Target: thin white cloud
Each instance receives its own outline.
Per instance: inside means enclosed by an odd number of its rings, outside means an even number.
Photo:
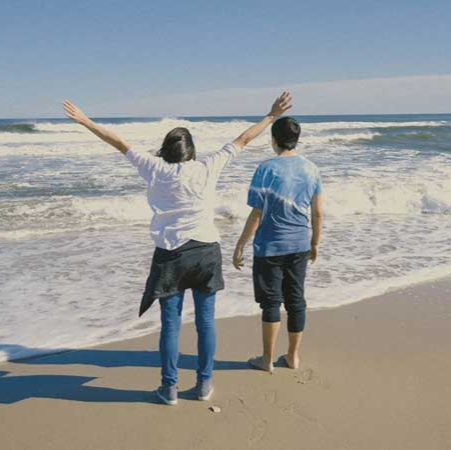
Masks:
[[[290,89],[294,96],[295,102],[291,114],[315,115],[342,114],[451,113],[451,74],[439,75],[381,78],[370,79],[304,83],[277,87],[220,89],[207,91],[173,94],[144,95],[131,90],[128,96],[118,94],[113,96],[105,94],[104,100],[100,103],[95,99],[80,100],[80,105],[93,117],[111,117],[140,116],[147,117],[221,115],[261,115],[266,113],[273,99],[284,89]],[[12,100],[6,96],[0,110],[0,117],[62,117],[62,108],[59,96],[44,95]],[[76,103],[79,97],[72,93]]]
[[[265,88],[239,88],[159,96],[141,100],[134,105],[136,114],[149,116],[184,115],[257,115],[265,113],[272,99],[283,89],[290,89],[296,99],[292,114],[339,114],[428,113],[451,113],[451,75],[432,75],[430,76],[417,76],[305,83],[288,86]],[[132,108],[131,104],[127,109]]]

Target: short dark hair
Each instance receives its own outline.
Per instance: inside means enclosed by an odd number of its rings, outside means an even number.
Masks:
[[[279,148],[286,150],[291,150],[295,148],[298,142],[301,131],[301,128],[298,122],[294,119],[290,117],[285,117],[277,120],[272,126],[271,131],[274,138]]]
[[[157,156],[162,157],[167,163],[178,163],[196,159],[196,152],[192,136],[188,129],[182,127],[178,127],[173,129],[166,135],[161,148],[157,154]]]

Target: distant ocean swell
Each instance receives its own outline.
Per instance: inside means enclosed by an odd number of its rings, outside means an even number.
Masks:
[[[0,133],[36,133],[40,131],[36,129],[36,128],[34,124],[10,124],[4,125],[0,124]]]
[[[337,122],[307,123],[303,127],[302,143],[307,146],[314,146],[337,142],[363,144],[368,141],[372,141],[378,145],[389,143],[408,146],[410,142],[414,146],[425,142],[436,146],[443,151],[451,152],[451,124],[446,121],[436,121],[418,122]],[[74,136],[85,134],[88,140],[92,140],[92,136],[88,135],[78,125],[71,123],[65,123],[39,122],[37,123],[18,123],[0,124],[0,144],[6,144],[31,143],[36,145],[41,143],[62,142],[71,142]],[[143,138],[162,129],[166,129],[172,123],[181,122],[186,126],[190,125],[189,120],[165,119],[148,122],[136,122],[114,123],[108,124],[111,129],[121,133],[132,134],[136,137],[142,136]],[[237,121],[231,121],[226,124],[231,128],[237,128],[242,127],[243,122]],[[206,121],[196,123],[197,127],[206,127],[211,129],[211,125]],[[41,149],[48,152],[55,151],[55,149]],[[224,123],[215,123],[215,129]],[[0,149],[0,154],[5,153],[5,149]],[[27,134],[29,137],[19,137]]]

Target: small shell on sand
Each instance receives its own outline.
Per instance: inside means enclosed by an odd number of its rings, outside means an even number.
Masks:
[[[215,413],[219,413],[221,412],[221,408],[217,406],[210,406],[209,409],[210,411]]]

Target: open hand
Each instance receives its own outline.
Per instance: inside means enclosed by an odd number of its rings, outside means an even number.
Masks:
[[[241,246],[237,246],[234,252],[233,259],[233,264],[236,269],[239,270],[244,266],[243,255],[243,249]]]
[[[289,91],[284,91],[275,101],[272,106],[269,115],[270,115],[276,118],[280,116],[290,109],[292,106],[292,97]]]
[[[66,115],[71,119],[78,123],[83,125],[87,123],[89,119],[83,112],[83,111],[73,104],[68,100],[66,100],[63,104]]]

